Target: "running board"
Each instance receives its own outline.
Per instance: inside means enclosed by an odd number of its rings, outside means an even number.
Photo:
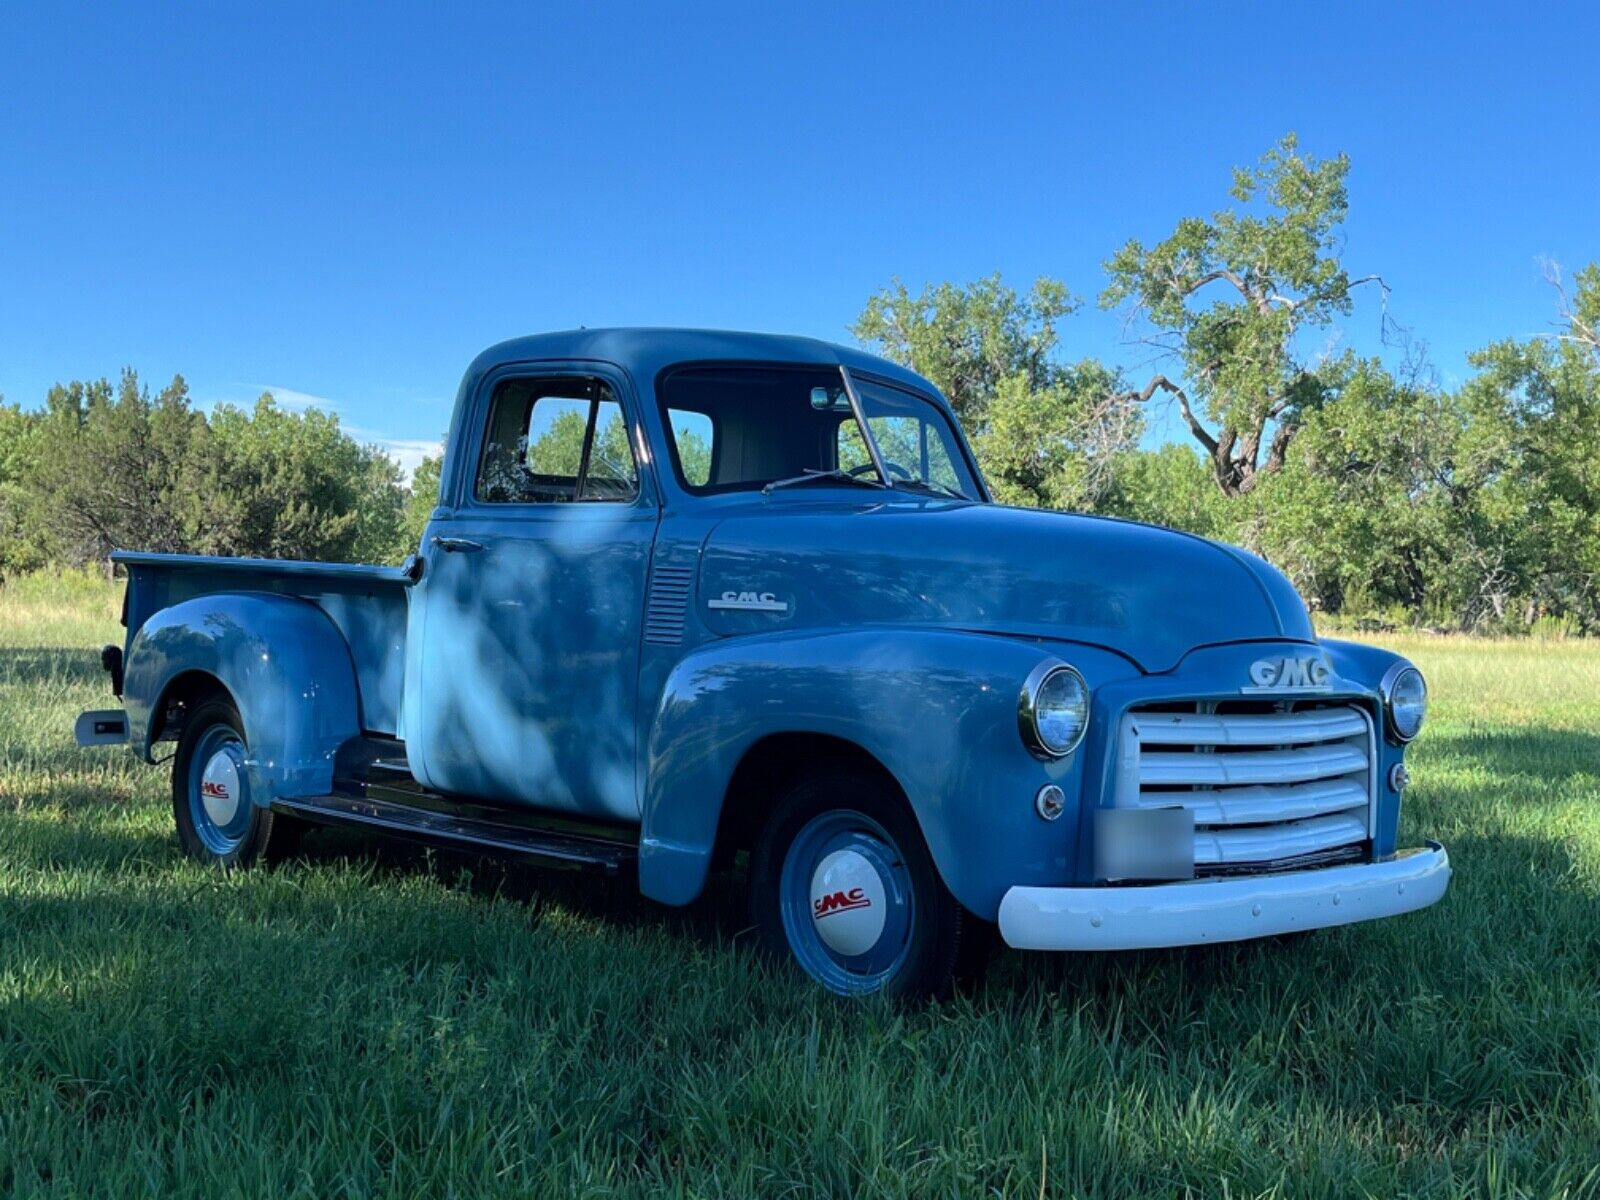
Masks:
[[[613,876],[635,865],[638,856],[635,844],[552,829],[521,827],[374,798],[335,794],[322,796],[274,799],[272,810],[318,824],[354,827],[462,850],[517,859],[545,866],[596,869]]]

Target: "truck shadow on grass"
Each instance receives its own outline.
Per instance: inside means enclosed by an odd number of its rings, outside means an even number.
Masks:
[[[1491,980],[1520,972],[1518,960],[1529,952],[1562,960],[1573,952],[1600,961],[1600,935],[1592,919],[1597,898],[1583,890],[1571,854],[1560,838],[1456,829],[1447,836],[1457,875],[1443,903],[1427,912],[1291,940],[1269,940],[1184,949],[1073,955],[1024,954],[996,945],[986,982],[975,990],[986,1002],[1006,1004],[1043,990],[1105,1000],[1128,997],[1131,989],[1206,988],[1248,993],[1284,986],[1326,999],[1356,985],[1368,999],[1399,998],[1425,980],[1444,991],[1463,960],[1478,964],[1477,978]],[[535,919],[555,910],[624,931],[654,931],[707,946],[753,947],[741,872],[713,877],[703,898],[681,910],[644,901],[626,881],[532,867],[365,833],[333,829],[311,831],[296,857],[276,869],[291,878],[297,869],[348,863],[373,874],[372,905],[383,908],[408,878],[429,879],[447,891],[526,906]],[[1470,782],[1422,777],[1429,813],[1441,817],[1470,796],[1512,808],[1560,801],[1559,794],[1528,800],[1527,783],[1555,785],[1600,759],[1600,737],[1581,730],[1488,730],[1430,738],[1429,759],[1470,754],[1478,768]],[[86,866],[148,870],[178,852],[170,837],[153,837],[124,819],[102,820],[89,814],[85,782],[68,769],[59,782],[28,802],[50,813],[74,812],[71,822],[0,813],[0,857],[44,872]],[[1369,968],[1375,960],[1397,967],[1374,981]],[[18,819],[29,828],[4,828]]]
[[[541,869],[349,831],[324,829],[310,834],[301,853],[311,862],[356,856],[392,873],[424,873],[480,896],[511,898],[537,907],[552,904],[623,927],[658,927],[720,942],[752,943],[742,869],[710,878],[705,896],[685,909],[672,909],[644,900],[629,886],[588,874]],[[1420,816],[1415,812],[1401,841],[1407,846],[1444,831],[1427,827],[1433,818],[1456,818],[1468,800],[1512,810],[1563,803],[1559,788],[1574,774],[1600,765],[1600,734],[1564,729],[1530,730],[1493,727],[1427,737],[1425,763],[1443,763],[1469,756],[1475,766],[1471,779],[1459,780],[1446,769],[1433,779],[1425,765],[1419,780]],[[1474,937],[1495,938],[1494,926],[1503,916],[1524,933],[1549,921],[1527,913],[1557,899],[1575,869],[1569,851],[1558,839],[1469,832],[1456,827],[1444,833],[1457,875],[1441,904],[1429,912],[1351,927],[1358,938],[1388,940],[1401,953],[1414,923],[1440,923]],[[1165,950],[1087,954],[1033,954],[1014,952],[995,941],[989,981],[1006,987],[1088,984],[1109,969],[1175,969],[1196,980],[1224,983],[1230,975],[1250,973],[1262,960],[1317,963],[1348,937],[1337,929],[1311,935]],[[1498,885],[1524,874],[1515,899]],[[1318,980],[1321,987],[1338,986],[1338,977]],[[1591,904],[1592,897],[1567,897]]]
[[[311,831],[294,858],[277,867],[292,872],[297,864],[325,866],[359,864],[397,881],[421,876],[444,888],[462,891],[486,901],[509,901],[528,906],[536,915],[554,909],[616,929],[656,931],[698,943],[756,950],[756,932],[748,916],[748,895],[744,864],[709,877],[704,895],[683,909],[664,906],[643,898],[630,883],[583,872],[546,869],[349,830],[328,829]],[[1169,971],[1194,979],[1213,976],[1220,983],[1232,972],[1248,972],[1254,956],[1293,957],[1296,944],[1278,940],[1166,950],[1067,955],[1017,952],[1004,945],[993,928],[985,925],[980,934],[987,940],[988,969],[978,983],[966,982],[962,994],[995,999],[1042,989],[1070,991],[1115,986],[1108,976]],[[806,986],[798,970],[779,966],[778,973]]]
[[[1510,728],[1494,726],[1465,731],[1423,735],[1413,762],[1415,778],[1424,796],[1433,797],[1443,794],[1471,799],[1503,793],[1507,799],[1521,800],[1521,789],[1531,782],[1545,786],[1561,785],[1576,774],[1600,775],[1600,734],[1582,730],[1559,728]],[[1463,765],[1483,773],[1459,782],[1449,776]],[[1443,778],[1432,778],[1436,767]]]
[[[1502,957],[1510,911],[1463,896],[1458,885],[1440,906],[1422,913],[1293,936],[1171,949],[1070,954],[1018,952],[1005,946],[991,926],[984,931],[989,943],[988,969],[978,982],[967,981],[960,993],[985,1006],[1031,1006],[1046,998],[1147,1005],[1151,993],[1168,993],[1176,1004],[1172,1019],[1191,1006],[1178,998],[1206,992],[1265,1003],[1336,1005],[1361,996],[1366,1003],[1402,1003],[1426,977],[1428,992],[1440,990],[1465,957],[1480,961]],[[557,910],[619,930],[652,931],[700,944],[755,950],[742,866],[710,878],[705,895],[685,909],[668,908],[644,899],[629,886],[590,874],[549,870],[342,830],[310,833],[297,856],[277,869],[292,872],[298,865],[358,863],[394,880],[424,876],[438,885],[486,900],[525,904],[536,914]],[[1573,863],[1559,843],[1509,837],[1457,838],[1461,861],[1495,861],[1503,872],[1534,864],[1550,882],[1549,895],[1524,898],[1543,915],[1530,922],[1525,913],[1515,917],[1519,935],[1536,944],[1560,936],[1563,922],[1576,922],[1594,899],[1580,895],[1556,896]],[[779,967],[778,974],[808,988],[797,971]],[[1401,969],[1373,973],[1373,962],[1388,962]],[[1469,920],[1454,905],[1471,906]]]
[[[86,1012],[108,1028],[132,1014],[142,1037],[157,1038],[195,995],[208,994],[220,980],[254,998],[245,1035],[220,1017],[192,1028],[163,1053],[185,1079],[205,1079],[208,1064],[226,1063],[244,1079],[270,1081],[272,1071],[251,1064],[299,1054],[286,1012],[364,1010],[380,986],[394,1003],[421,987],[476,1011],[531,988],[529,1013],[541,1026],[590,1028],[597,999],[627,990],[626,1011],[669,1032],[684,1022],[787,1030],[832,1005],[794,970],[768,968],[753,960],[738,876],[717,878],[704,898],[685,910],[662,908],[601,877],[539,869],[340,830],[312,833],[298,856],[271,870],[230,874],[180,864],[175,844],[151,822],[110,816],[63,824],[52,813],[0,813],[0,861],[14,872],[12,894],[0,897],[0,947],[30,980],[0,1007],[0,1025],[39,1043],[40,1070],[54,1078],[53,1045],[87,1035]],[[1084,1042],[1115,1062],[1137,1061],[1184,1078],[1196,1071],[1291,1073],[1334,1089],[1355,1111],[1410,1102],[1476,1112],[1560,1090],[1597,1032],[1589,996],[1600,958],[1593,891],[1560,838],[1472,834],[1455,839],[1459,876],[1443,903],[1423,913],[1317,933],[1303,939],[1097,955],[996,953],[985,981],[892,1027],[932,1036],[952,1021],[1008,1031],[1025,1067],[1029,1037]],[[847,1028],[877,1028],[883,1019],[873,1005],[823,1018]],[[82,981],[68,997],[58,980]]]
[[[297,863],[328,865],[353,861],[372,868],[382,877],[420,876],[484,900],[506,900],[528,906],[537,913],[555,905],[577,916],[625,929],[656,928],[706,941],[737,944],[753,942],[742,873],[713,874],[703,895],[691,905],[675,908],[653,903],[640,895],[631,876],[612,878],[588,871],[540,867],[370,832],[328,827],[309,829],[296,853],[276,869],[293,870]]]

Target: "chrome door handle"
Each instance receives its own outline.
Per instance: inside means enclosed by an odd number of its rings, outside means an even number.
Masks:
[[[484,549],[483,544],[464,538],[434,536],[431,540],[431,544],[447,552],[475,553]]]

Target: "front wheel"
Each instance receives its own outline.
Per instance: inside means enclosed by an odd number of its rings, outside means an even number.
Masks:
[[[780,801],[763,829],[752,854],[750,877],[752,915],[766,950],[776,957],[789,958],[829,991],[846,996],[878,992],[909,999],[941,996],[949,992],[959,961],[968,918],[937,874],[918,827],[898,795],[887,785],[857,772],[837,772],[800,782]]]
[[[172,788],[174,814],[181,847],[190,857],[228,867],[245,867],[259,860],[279,857],[291,849],[300,831],[299,824],[257,804],[250,791],[245,726],[235,706],[227,699],[212,699],[198,704],[185,723],[173,761]]]

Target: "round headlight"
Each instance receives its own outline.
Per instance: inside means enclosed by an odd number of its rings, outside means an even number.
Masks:
[[[1034,670],[1023,685],[1019,703],[1019,725],[1022,739],[1035,754],[1049,758],[1064,757],[1076,749],[1086,730],[1089,713],[1089,691],[1080,674],[1071,666],[1050,660]]]
[[[1382,690],[1390,733],[1397,742],[1406,743],[1415,738],[1421,729],[1426,715],[1427,690],[1423,675],[1414,667],[1406,665],[1393,670],[1386,678]]]

